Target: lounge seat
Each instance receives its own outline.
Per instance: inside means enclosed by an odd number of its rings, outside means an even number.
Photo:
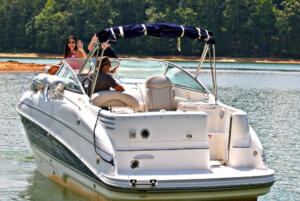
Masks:
[[[135,109],[139,107],[139,104],[137,100],[132,96],[128,94],[117,91],[112,91],[106,90],[108,91],[100,91],[93,94],[91,99],[93,104],[98,106],[101,107],[128,107],[133,108]]]

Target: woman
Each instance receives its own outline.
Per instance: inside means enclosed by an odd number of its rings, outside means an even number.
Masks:
[[[84,58],[88,56],[83,48],[83,43],[81,40],[77,40],[75,36],[70,35],[66,41],[64,49],[64,59],[73,58]],[[57,71],[62,62],[61,60],[61,62],[55,65],[51,66],[49,70],[47,72],[52,75],[56,74]]]
[[[71,35],[71,36],[68,37],[68,39],[65,44],[64,51],[64,59],[69,58],[84,58],[88,56],[83,48],[83,42],[81,40],[77,40],[76,37]]]

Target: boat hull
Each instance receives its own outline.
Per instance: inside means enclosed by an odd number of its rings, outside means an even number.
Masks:
[[[37,170],[45,176],[62,186],[74,192],[92,200],[118,200],[122,201],[139,200],[228,200],[257,200],[257,196],[265,194],[269,192],[270,186],[246,189],[227,190],[211,191],[190,191],[183,191],[157,192],[138,192],[123,191],[119,189],[113,189],[92,178],[89,178],[68,165],[62,163],[46,154],[32,145],[32,148],[35,154],[35,159],[37,166]]]
[[[103,182],[95,175],[70,151],[52,136],[49,132],[35,124],[34,122],[21,115],[22,121],[33,151],[35,155],[35,160],[38,171],[55,182],[79,194],[92,200],[222,200],[226,199],[235,200],[256,200],[259,195],[266,194],[270,189],[272,183],[259,186],[252,186],[241,188],[235,187],[231,188],[207,189],[200,188],[186,189],[157,189],[153,190],[125,189],[113,187],[108,185]]]

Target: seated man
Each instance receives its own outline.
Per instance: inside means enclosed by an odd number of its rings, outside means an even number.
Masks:
[[[114,73],[118,66],[117,66],[111,70],[110,67],[111,67],[111,63],[109,57],[105,56],[103,56],[101,64],[100,69],[94,91],[94,93],[100,91],[106,90],[110,90],[110,87],[115,89],[117,91],[124,91],[124,89],[122,85],[117,84],[115,80],[108,74],[110,73]],[[100,60],[100,58],[98,58],[96,64],[96,68],[99,64]],[[89,94],[90,92],[90,84],[89,86]]]

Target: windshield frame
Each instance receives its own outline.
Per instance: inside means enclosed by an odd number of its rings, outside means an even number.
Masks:
[[[210,93],[203,83],[202,83],[194,76],[189,72],[180,66],[169,61],[156,59],[152,59],[134,58],[121,58],[115,59],[117,58],[111,58],[112,63],[113,62],[120,63],[123,61],[151,61],[158,62],[163,64],[162,69],[161,75],[166,76],[168,69],[169,65],[176,68],[180,71],[187,75],[190,79],[194,80],[203,90],[201,93]],[[56,74],[56,75],[61,71],[63,66],[66,65],[66,66],[72,73],[74,77],[75,78],[76,78],[75,82],[79,85],[81,92],[81,93],[86,94],[85,90],[84,90],[81,82],[78,77],[78,76],[86,74],[81,72],[80,74],[74,70],[68,61],[80,61],[86,65],[87,65],[88,61],[86,63],[86,60],[95,60],[95,58],[72,58],[70,59],[64,59],[59,69]],[[181,88],[187,89],[193,91],[200,92],[199,90],[189,87],[179,86],[172,84],[175,86]],[[120,78],[118,74],[119,73],[119,69],[117,69],[116,74],[117,75],[115,78],[120,80],[125,79],[127,79],[127,78]],[[145,80],[149,77],[144,77],[146,78],[129,78],[128,79]],[[80,65],[78,65],[76,69],[76,70],[80,70]],[[90,70],[90,72],[94,70],[96,66],[92,66],[94,67]],[[78,91],[74,91],[74,92],[79,93]]]
[[[198,84],[205,90],[201,93],[209,93],[207,94],[211,93],[209,91],[202,82],[201,82],[194,76],[189,72],[183,68],[171,62],[167,61],[167,64],[165,69],[164,76],[166,76],[166,72],[167,74],[169,64],[170,64],[186,74],[187,75]],[[198,92],[200,91],[195,89],[188,87],[190,88],[184,87],[181,88],[189,89],[189,90]]]
[[[177,84],[177,87],[187,89],[193,91],[204,93],[210,93],[209,91],[202,82],[201,82],[192,74],[191,73],[180,66],[177,65],[169,61],[156,59],[151,59],[133,58],[135,59],[129,58],[122,58],[118,59],[120,62],[121,63],[123,61],[150,61],[159,62],[163,64],[162,70],[161,74],[157,74],[160,75],[166,76],[166,74],[168,70],[169,65],[170,65],[178,69],[178,70],[186,75],[200,86],[203,90],[199,90],[191,87],[178,86]],[[119,68],[116,72],[116,76],[113,77],[116,79],[118,79],[122,81],[123,79],[136,80],[145,80],[152,76],[150,76],[143,78],[124,78],[119,76]],[[122,66],[119,67],[122,68]],[[175,86],[174,83],[173,85]]]
[[[74,90],[67,88],[64,89],[75,93],[83,94],[86,94],[84,90],[81,82],[79,81],[78,76],[78,75],[72,67],[68,62],[69,61],[78,61],[82,60],[84,62],[86,58],[72,58],[68,59],[64,59],[58,70],[55,75],[62,78],[71,80],[73,81],[79,86],[80,90],[81,91]],[[58,76],[59,72],[60,73],[64,66],[71,72],[75,79],[75,80],[70,79],[65,77]],[[64,72],[64,76],[66,73],[67,72]]]

